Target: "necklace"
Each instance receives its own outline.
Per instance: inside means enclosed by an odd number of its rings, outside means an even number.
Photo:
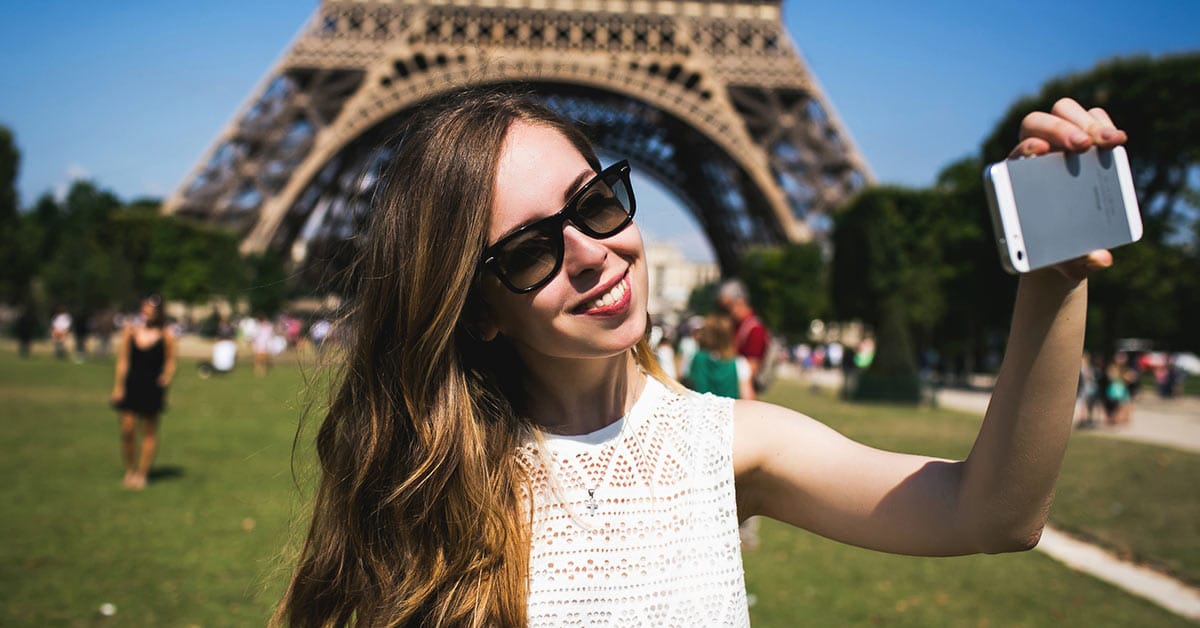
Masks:
[[[606,481],[613,459],[617,457],[618,449],[622,443],[625,427],[630,417],[627,415],[621,419],[622,423],[615,437],[611,446],[607,448],[608,455],[601,473],[599,477],[595,479],[592,486],[584,486],[588,496],[585,506],[588,511],[589,516],[594,516],[599,509],[599,504],[595,497],[596,492]],[[585,479],[589,479],[585,471],[583,475]]]

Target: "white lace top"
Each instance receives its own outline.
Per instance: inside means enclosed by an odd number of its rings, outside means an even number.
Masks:
[[[749,620],[741,558],[732,461],[732,399],[674,391],[650,377],[643,392],[628,415],[610,426],[583,436],[545,436],[542,444],[528,443],[518,454],[530,470],[533,507],[528,613],[530,626],[749,626]]]

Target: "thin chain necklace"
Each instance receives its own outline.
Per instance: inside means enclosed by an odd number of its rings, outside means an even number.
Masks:
[[[623,441],[623,436],[626,425],[631,417],[627,414],[626,416],[621,418],[622,423],[616,436],[614,437],[612,445],[608,449],[609,454],[605,462],[601,475],[594,482],[593,486],[585,486],[588,497],[585,505],[588,511],[589,516],[594,516],[600,507],[595,497],[595,493],[605,482],[613,460],[617,457],[618,449]],[[583,476],[587,479],[586,470]]]

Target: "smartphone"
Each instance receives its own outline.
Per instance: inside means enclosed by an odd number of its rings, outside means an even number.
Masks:
[[[1003,267],[1010,273],[1023,273],[1084,255],[1095,249],[1109,249],[1140,240],[1142,233],[1142,224],[1127,156],[1123,146],[1110,149],[1093,148],[1083,153],[1052,153],[1036,157],[1009,160],[989,165],[983,173],[995,236]]]

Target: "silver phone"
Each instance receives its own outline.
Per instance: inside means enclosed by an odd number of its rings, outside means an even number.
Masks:
[[[1096,249],[1109,249],[1139,240],[1142,235],[1142,224],[1127,156],[1124,147],[1110,149],[1091,149],[1082,153],[1052,153],[1037,157],[1009,160],[989,165],[984,172],[985,188],[1002,265],[1009,273],[1023,273],[1084,255]]]

